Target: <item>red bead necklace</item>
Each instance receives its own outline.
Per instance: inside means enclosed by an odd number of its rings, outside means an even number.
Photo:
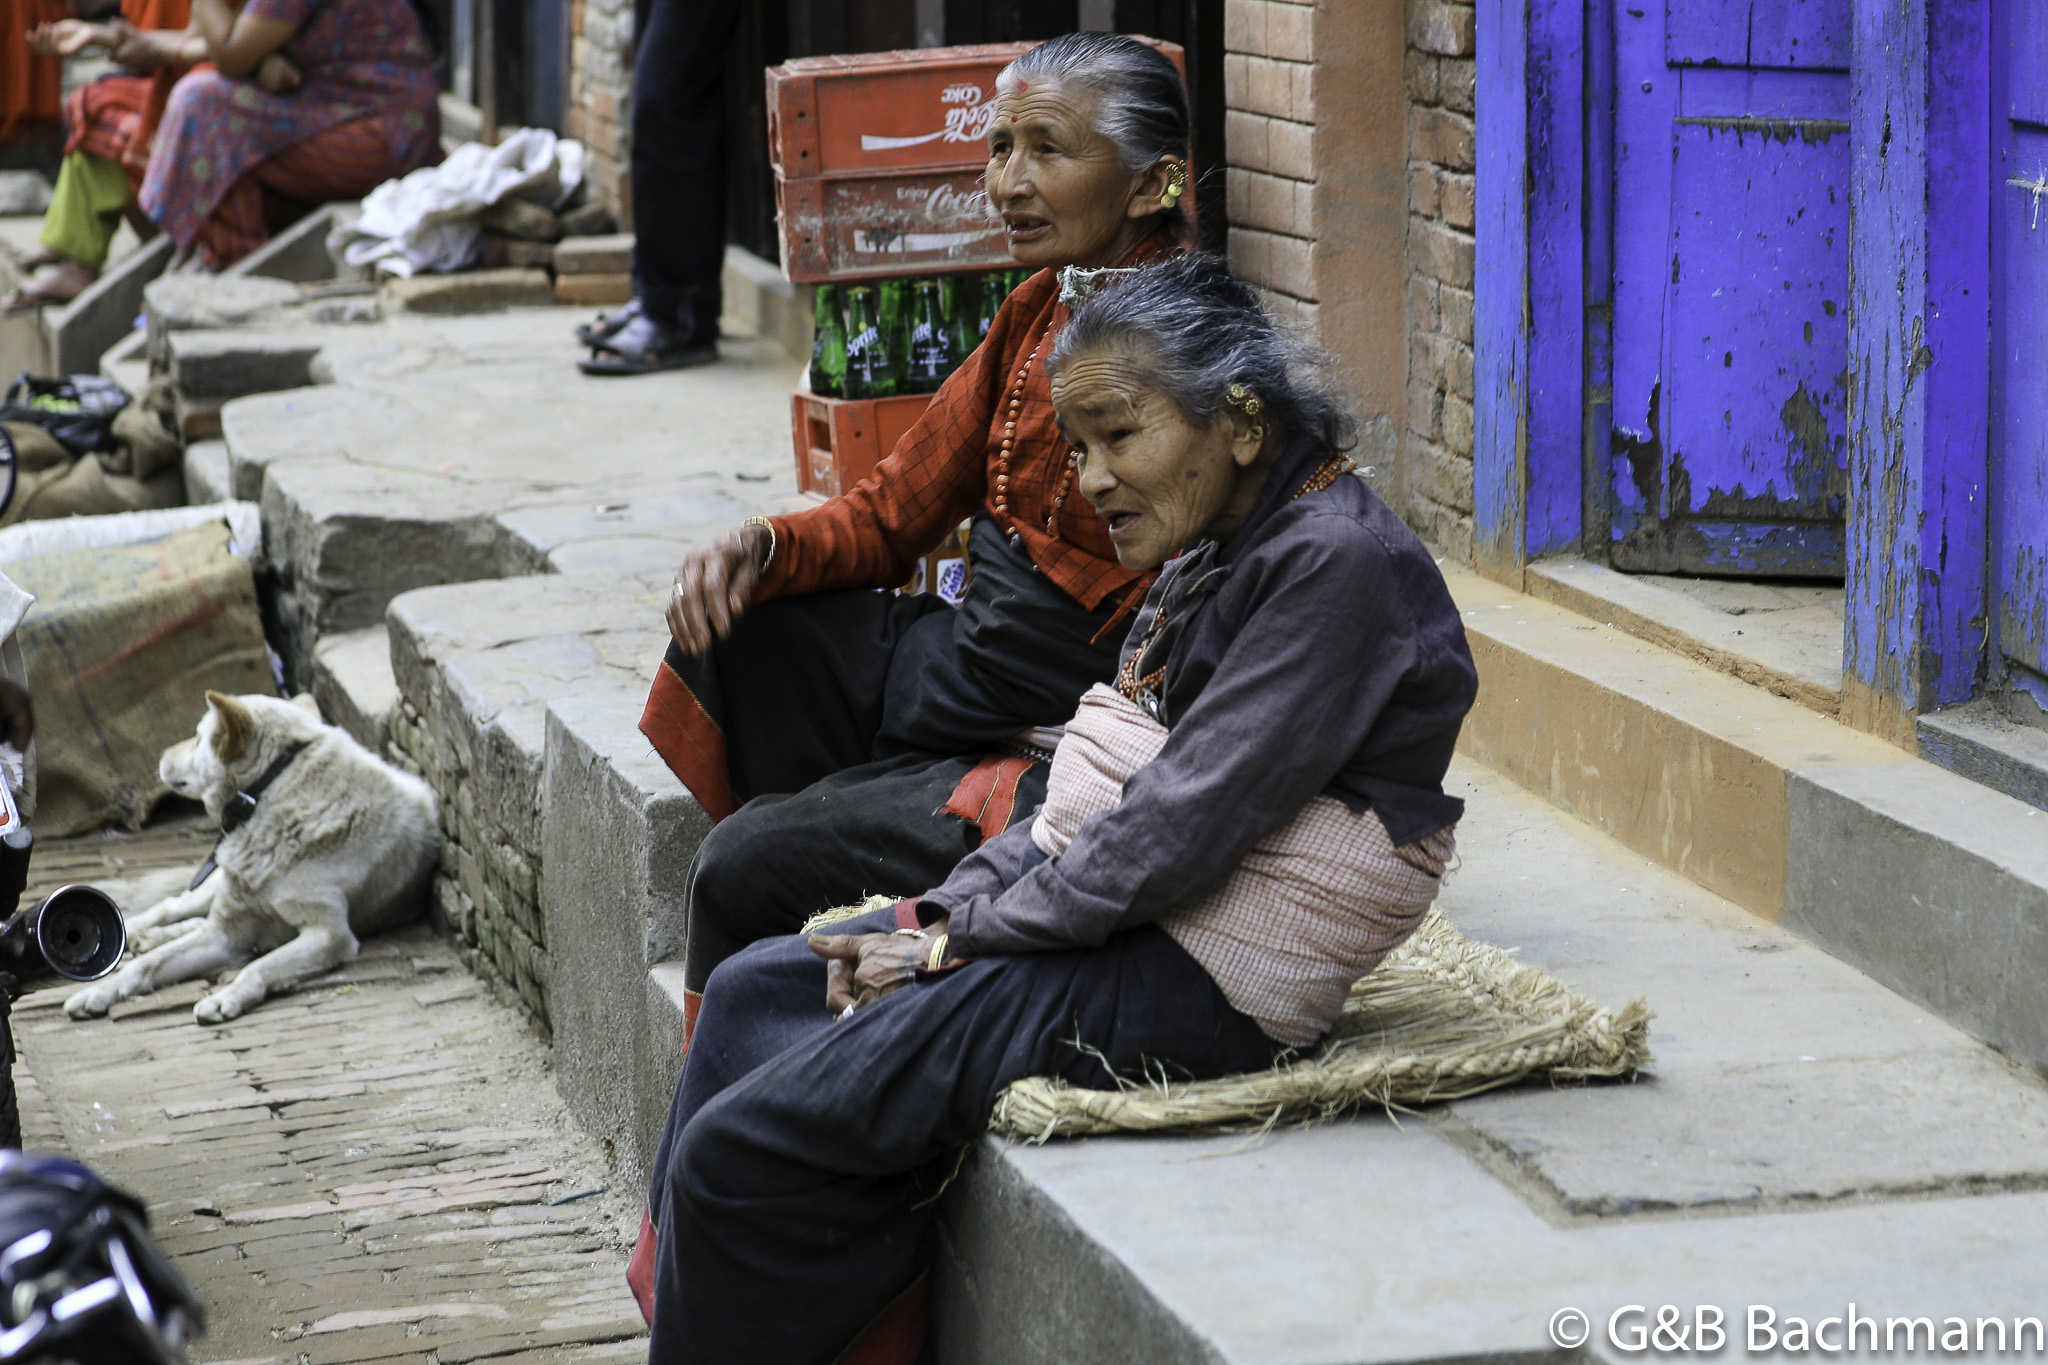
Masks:
[[[1016,524],[1010,513],[1008,500],[1010,459],[1013,451],[1023,394],[1031,366],[1039,360],[1052,331],[1050,321],[1031,354],[1020,364],[1009,398],[1003,437],[998,454],[993,507],[998,516],[1008,522],[1013,532]],[[1071,456],[1050,504],[1045,525],[1048,534],[1054,534],[1059,513],[1072,484],[1077,454]]]

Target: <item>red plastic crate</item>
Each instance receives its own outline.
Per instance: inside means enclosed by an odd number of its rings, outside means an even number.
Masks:
[[[806,390],[792,390],[792,426],[798,485],[805,492],[831,498],[853,488],[874,469],[924,412],[932,395],[918,394],[876,399],[854,400],[823,397]]]
[[[792,282],[811,283],[1010,267],[1014,262],[981,185],[997,74],[1032,44],[1014,43],[797,59],[766,71],[770,147],[776,174],[782,265]],[[1178,45],[1146,39],[1155,45],[1185,73],[1185,54]],[[1182,204],[1193,209],[1192,182]]]

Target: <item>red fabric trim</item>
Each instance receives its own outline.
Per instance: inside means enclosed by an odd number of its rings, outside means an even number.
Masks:
[[[835,1365],[913,1365],[923,1344],[929,1319],[930,1276],[928,1271],[922,1274],[879,1314],[837,1358]]]
[[[683,1055],[687,1058],[699,1016],[701,1012],[703,996],[701,992],[690,991],[686,988],[684,992],[683,1005],[683,1022],[684,1026]]]
[[[918,912],[919,897],[900,899],[893,908],[898,929],[914,930],[922,928]]]
[[[651,1325],[654,1313],[654,1280],[658,1239],[658,1233],[647,1210],[643,1207],[642,1225],[626,1270],[626,1280],[645,1321]]]
[[[1014,815],[1019,785],[1023,777],[1038,760],[988,755],[966,774],[939,813],[954,816],[978,827],[984,840],[994,837],[1007,829]]]
[[[657,669],[639,727],[674,774],[691,792],[715,822],[733,814],[741,803],[731,787],[723,732],[678,674],[664,661]]]

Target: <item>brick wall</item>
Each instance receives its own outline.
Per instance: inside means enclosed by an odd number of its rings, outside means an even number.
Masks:
[[[609,208],[622,224],[630,223],[630,186],[628,174],[630,67],[634,17],[631,0],[574,0],[571,11],[571,72],[566,134],[582,141],[590,148],[592,197]]]
[[[1278,315],[1306,325],[1331,352],[1363,422],[1357,457],[1375,488],[1440,551],[1469,559],[1472,543],[1472,374],[1474,15],[1471,0],[1225,0],[1229,257]]]
[[[1314,3],[1294,0],[1225,0],[1225,80],[1229,256],[1238,275],[1258,287],[1273,313],[1314,329],[1319,316],[1313,193],[1316,171],[1313,149],[1316,111],[1314,43],[1317,15]]]
[[[1405,71],[1408,106],[1408,409],[1403,451],[1406,519],[1436,548],[1469,561],[1473,534],[1473,451],[1474,109],[1473,6],[1460,0],[1408,0]]]

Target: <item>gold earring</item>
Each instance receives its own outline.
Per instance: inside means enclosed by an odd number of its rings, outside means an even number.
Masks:
[[[1227,392],[1228,400],[1232,406],[1240,410],[1251,423],[1249,435],[1253,440],[1263,440],[1266,433],[1265,425],[1259,420],[1264,403],[1243,384],[1232,384]]]
[[[1168,210],[1174,209],[1186,190],[1187,176],[1184,164],[1176,161],[1170,164],[1168,175],[1168,185],[1161,197],[1162,207]]]

